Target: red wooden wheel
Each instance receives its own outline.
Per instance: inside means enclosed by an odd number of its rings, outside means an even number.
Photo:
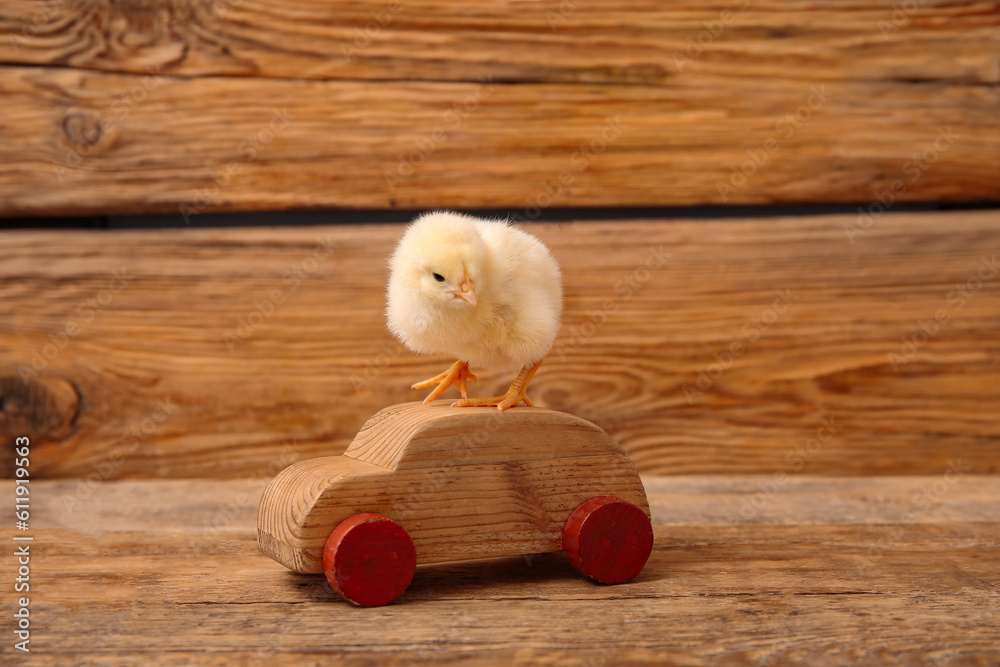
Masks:
[[[347,600],[361,606],[381,606],[394,601],[406,590],[415,572],[416,554],[413,541],[400,524],[382,515],[371,513],[361,513],[346,519],[337,526],[327,540],[323,556],[324,571],[332,588]]]
[[[576,508],[567,520],[563,537],[563,547],[575,569],[582,574],[602,583],[613,584],[629,581],[639,574],[651,553],[653,538],[651,524],[645,513],[633,504],[611,496],[600,496],[589,499]]]

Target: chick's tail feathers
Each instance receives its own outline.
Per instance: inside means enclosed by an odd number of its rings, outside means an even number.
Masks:
[[[479,379],[470,372],[468,362],[457,360],[449,369],[434,377],[424,381],[413,384],[411,388],[416,389],[425,388],[437,384],[436,388],[425,398],[424,403],[429,403],[433,401],[448,388],[453,385],[457,385],[464,400],[468,397],[467,384],[468,380],[475,381]]]
[[[523,401],[530,408],[533,404],[526,394],[527,386],[544,360],[540,360],[532,364],[524,366],[518,374],[505,395],[487,398],[470,399],[465,398],[452,404],[453,407],[471,407],[496,406],[499,411],[503,411]]]

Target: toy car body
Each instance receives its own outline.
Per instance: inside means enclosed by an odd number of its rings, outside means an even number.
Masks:
[[[630,459],[616,442],[595,424],[568,414],[541,408],[519,408],[501,413],[491,408],[454,408],[444,404],[405,403],[377,412],[362,428],[344,454],[295,463],[273,479],[263,494],[258,515],[258,543],[262,552],[297,573],[331,573],[330,541],[336,528],[353,517],[380,517],[399,525],[412,541],[416,564],[557,551],[563,549],[567,523],[574,511],[589,500],[602,497],[631,507],[631,520],[649,525],[649,509],[643,485]],[[640,569],[648,556],[653,534],[629,538],[643,543],[625,547],[642,551]],[[360,553],[372,553],[381,547],[374,545]]]

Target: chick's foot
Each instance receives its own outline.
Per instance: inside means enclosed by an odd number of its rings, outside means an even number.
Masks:
[[[452,407],[489,407],[496,406],[501,412],[523,401],[530,408],[533,404],[526,394],[527,386],[543,361],[539,360],[533,364],[524,366],[508,390],[505,395],[487,398],[465,399],[453,403]]]
[[[412,389],[420,389],[435,385],[438,386],[425,398],[424,403],[429,403],[433,401],[448,388],[453,385],[458,387],[464,400],[468,397],[467,382],[479,380],[476,376],[470,372],[468,363],[458,360],[448,370],[432,378],[412,385]]]

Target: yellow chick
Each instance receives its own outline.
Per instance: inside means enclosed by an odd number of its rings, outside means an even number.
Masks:
[[[526,389],[551,347],[559,329],[562,304],[561,274],[557,262],[538,239],[501,221],[490,221],[451,212],[431,212],[418,217],[405,232],[389,262],[390,272],[387,289],[387,318],[389,330],[409,349],[420,354],[452,354],[458,359],[446,372],[411,386],[416,389],[437,385],[423,402],[430,403],[453,384],[459,388],[463,399],[453,406],[495,406],[501,411],[522,402],[531,407]],[[500,371],[521,369],[505,395],[469,400],[466,382],[478,380],[470,371],[470,365]]]

